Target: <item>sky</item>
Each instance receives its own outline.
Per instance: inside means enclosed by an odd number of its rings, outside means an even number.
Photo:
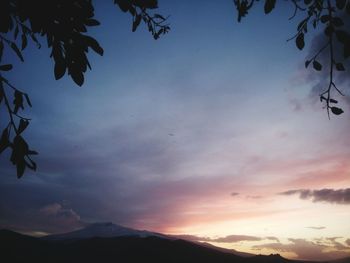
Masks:
[[[98,1],[94,14],[101,24],[89,31],[104,49],[103,58],[89,51],[92,70],[85,74],[85,84],[78,88],[68,76],[55,82],[50,54],[42,38],[43,48],[38,51],[33,44],[24,53],[25,63],[19,63],[11,52],[5,54],[4,60],[13,63],[15,70],[5,75],[13,84],[30,95],[33,106],[24,113],[33,120],[24,135],[32,148],[38,151],[36,172],[27,171],[23,178],[17,180],[15,168],[8,160],[10,153],[5,151],[0,157],[0,227],[34,235],[66,232],[83,227],[89,223],[110,221],[125,226],[176,235],[187,235],[193,240],[209,242],[217,246],[258,254],[278,253],[288,258],[320,260],[350,256],[350,173],[349,108],[346,97],[341,102],[346,113],[329,119],[315,92],[325,78],[311,69],[305,70],[304,63],[310,52],[308,48],[316,43],[317,33],[307,35],[307,47],[301,53],[292,41],[286,41],[296,30],[297,21],[288,21],[293,9],[290,3],[281,1],[274,12],[266,17],[260,2],[240,24],[231,0],[211,1],[174,1],[160,0],[158,12],[169,17],[171,32],[157,40],[153,39],[143,24],[135,33],[131,32],[131,17],[123,13],[109,1]],[[3,104],[0,108],[0,126],[6,125]]]

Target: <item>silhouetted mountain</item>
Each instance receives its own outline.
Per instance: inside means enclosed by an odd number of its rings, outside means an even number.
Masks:
[[[6,230],[0,230],[1,255],[1,259],[7,259],[3,262],[29,262],[42,263],[50,262],[54,263],[63,262],[102,263],[116,262],[131,263],[147,262],[158,263],[173,263],[177,262],[186,263],[192,263],[196,262],[203,263],[291,263],[301,263],[302,261],[287,260],[279,255],[262,256],[262,255],[246,258],[235,255],[231,253],[226,253],[221,251],[183,240],[176,239],[169,239],[152,236],[144,237],[134,236],[130,236],[107,238],[96,238],[61,240],[46,240],[39,238],[30,237]]]
[[[110,237],[133,236],[142,237],[155,236],[159,237],[168,238],[165,235],[158,233],[142,230],[137,230],[129,228],[114,224],[110,222],[104,223],[95,223],[91,224],[84,228],[71,232],[62,234],[52,235],[47,236],[42,238],[49,240],[60,240],[79,239],[83,239],[97,237]]]

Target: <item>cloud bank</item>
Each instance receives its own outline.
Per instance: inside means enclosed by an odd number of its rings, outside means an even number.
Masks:
[[[291,190],[279,193],[281,194],[279,195],[284,195],[288,196],[293,195],[299,195],[299,198],[304,200],[308,200],[310,199],[314,202],[324,202],[336,204],[346,204],[346,205],[350,204],[350,188],[342,189],[330,189],[324,188],[326,189],[315,190],[305,189]]]

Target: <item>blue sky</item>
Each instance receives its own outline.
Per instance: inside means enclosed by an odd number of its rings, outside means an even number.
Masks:
[[[77,87],[68,76],[58,81],[54,81],[53,64],[43,41],[43,49],[28,48],[24,53],[26,63],[18,63],[12,54],[6,54],[4,61],[14,63],[15,70],[6,75],[17,87],[29,93],[34,107],[25,113],[33,119],[24,136],[38,153],[38,172],[29,172],[20,180],[15,179],[15,168],[8,162],[9,152],[0,155],[0,226],[28,233],[39,232],[51,233],[68,231],[82,226],[88,222],[111,221],[128,226],[175,234],[189,234],[214,238],[232,235],[248,235],[261,238],[258,242],[245,241],[215,244],[255,253],[279,252],[289,257],[315,259],[316,254],[331,258],[347,255],[350,246],[349,225],[344,219],[349,217],[348,203],[331,202],[327,199],[315,200],[316,192],[301,200],[297,194],[278,194],[289,190],[304,189],[318,190],[328,188],[334,191],[350,188],[349,165],[349,113],[328,120],[326,112],[310,93],[315,80],[310,80],[315,72],[304,70],[303,65],[309,50],[298,51],[293,41],[286,41],[295,31],[296,21],[287,21],[292,12],[291,3],[281,2],[271,15],[263,15],[263,5],[258,5],[241,23],[237,23],[236,13],[232,1],[159,1],[159,13],[170,16],[171,31],[156,42],[142,24],[135,33],[131,32],[131,18],[108,1],[99,1],[94,12],[101,25],[90,30],[104,49],[104,57],[88,52],[93,70],[86,73],[84,87]],[[276,237],[280,242],[270,243],[266,236]],[[310,248],[315,254],[302,252],[300,247]],[[344,246],[336,246],[336,241]]]

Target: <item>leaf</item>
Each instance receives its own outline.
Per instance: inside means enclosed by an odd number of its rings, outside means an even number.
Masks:
[[[318,61],[314,60],[313,63],[313,68],[318,71],[321,71],[322,70],[322,66]]]
[[[296,45],[299,50],[302,50],[303,49],[305,45],[304,39],[304,35],[305,34],[301,33],[297,36],[296,41]]]
[[[25,34],[22,34],[22,45],[21,50],[24,50],[26,48],[27,44],[27,38]]]
[[[265,14],[267,14],[271,12],[275,7],[276,0],[267,0],[265,1],[264,10]]]
[[[347,0],[336,0],[336,4],[337,8],[341,10],[345,7],[346,1]]]
[[[341,63],[336,63],[336,69],[339,71],[344,71],[345,69],[343,64]]]
[[[341,30],[336,30],[335,33],[338,40],[343,43],[346,43],[350,37],[349,38],[349,34],[345,31]]]
[[[342,19],[338,17],[334,17],[332,20],[332,23],[337,27],[345,25],[344,24],[343,20]]]
[[[24,93],[26,94],[24,94],[27,102],[30,107],[32,107],[31,101],[30,100],[28,94]]]
[[[90,19],[86,20],[85,24],[88,26],[96,26],[100,25],[100,22],[94,19]]]
[[[2,135],[0,139],[0,155],[10,144],[9,139],[9,135],[8,130],[9,129],[5,128],[2,133]]]
[[[32,170],[36,171],[37,167],[36,163],[30,159],[28,157],[28,159],[30,163],[28,163],[25,159],[25,163],[28,168]]]
[[[338,103],[338,101],[334,99],[330,99],[329,102],[332,103],[336,103],[334,104]]]
[[[4,44],[3,46],[3,42],[1,39],[0,44],[0,60],[1,62],[3,52]]]
[[[344,112],[341,108],[335,107],[331,107],[331,110],[333,114],[338,115],[342,114]]]
[[[310,60],[306,60],[305,63],[305,68],[307,68],[311,62]]]
[[[330,17],[329,15],[323,15],[322,17],[321,15],[320,21],[323,23],[325,23],[329,21]]]
[[[23,93],[22,93],[17,90],[15,90],[14,96],[15,98],[13,102],[15,106],[14,111],[14,112],[16,115],[19,109],[20,108],[24,109],[23,102]]]
[[[4,97],[4,91],[2,86],[2,82],[0,82],[0,105]]]
[[[115,0],[114,2],[118,4],[119,8],[124,12],[127,12],[131,7],[131,5],[129,1],[127,0]]]
[[[89,36],[84,36],[84,38],[88,46],[89,46],[98,54],[102,56],[104,52],[104,50],[103,49],[95,39]]]
[[[162,15],[158,14],[154,14],[154,18],[157,18],[162,20],[166,20]]]
[[[17,38],[19,31],[18,25],[17,24],[14,32],[14,39],[18,39]]]
[[[25,170],[26,164],[24,159],[22,160],[20,160],[19,163],[18,161],[16,165],[17,171],[17,178],[20,179],[23,175]]]
[[[138,14],[135,16],[135,19],[132,26],[132,32],[135,32],[141,21],[142,16]]]
[[[63,77],[66,71],[66,65],[64,61],[65,60],[60,59],[55,61],[54,71],[55,79],[57,80]]]
[[[11,46],[11,47],[17,55],[22,62],[24,62],[24,61],[23,57],[20,51],[14,42],[12,42],[10,46]]]
[[[21,119],[20,122],[18,129],[18,134],[22,133],[27,127],[29,125],[29,121]]]
[[[0,71],[8,71],[12,69],[12,64],[4,64],[6,65],[1,65],[0,67]]]
[[[73,74],[72,72],[71,76],[73,80],[77,85],[82,86],[82,85],[84,82],[84,76],[82,72],[76,72]]]

